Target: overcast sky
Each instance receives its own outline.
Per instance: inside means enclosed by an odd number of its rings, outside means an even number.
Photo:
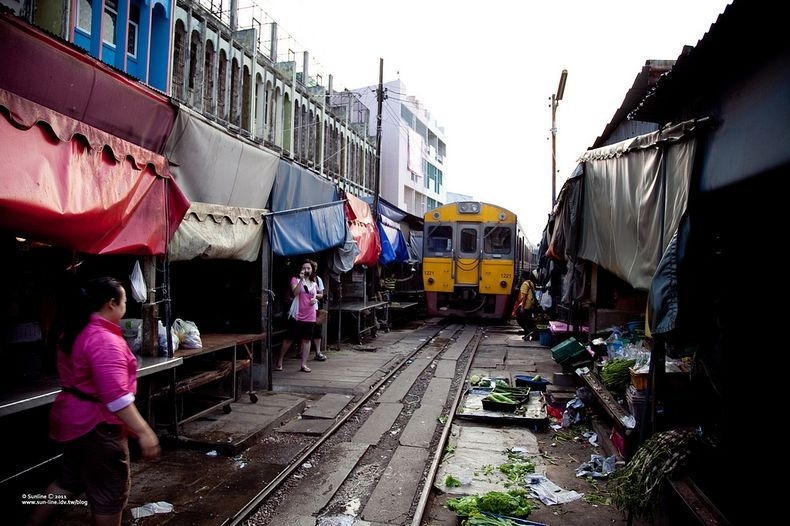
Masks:
[[[279,23],[282,41],[299,53],[308,50],[313,60],[309,74],[333,75],[335,87],[351,89],[377,83],[380,57],[384,60],[384,82],[400,78],[410,94],[416,96],[446,130],[447,154],[444,173],[447,190],[504,206],[517,214],[530,240],[537,245],[551,207],[551,121],[550,96],[556,91],[562,70],[568,69],[567,85],[557,111],[557,193],[576,164],[577,157],[590,146],[608,123],[647,59],[676,59],[685,45],[696,45],[730,1],[726,0],[490,0],[478,2],[459,0],[401,0],[386,2],[371,0],[256,0],[257,7]],[[246,6],[253,0],[239,0]]]

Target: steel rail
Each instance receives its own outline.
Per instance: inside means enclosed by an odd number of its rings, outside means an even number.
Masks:
[[[237,526],[250,517],[271,494],[289,477],[325,442],[381,388],[392,376],[403,368],[411,358],[432,342],[436,336],[445,327],[440,327],[432,337],[419,345],[395,367],[375,384],[369,390],[349,411],[338,420],[314,443],[310,446],[295,460],[282,471],[234,515],[223,522],[221,526]],[[456,329],[451,337],[463,328],[463,325]]]
[[[430,468],[412,521],[412,526],[420,526],[436,475],[453,422],[453,418],[459,403],[463,396],[466,386],[466,379],[471,367],[476,352],[482,336],[482,328],[481,326],[467,346],[473,345],[473,351],[467,362],[453,402],[450,408],[449,416],[445,424]]]

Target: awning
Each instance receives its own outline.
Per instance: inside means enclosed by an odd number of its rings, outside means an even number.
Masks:
[[[173,176],[190,201],[245,208],[264,209],[271,193],[279,160],[278,156],[232,135],[185,108],[181,108],[166,146],[166,154],[169,159]]]
[[[276,177],[272,190],[271,209],[276,212],[290,210],[340,201],[338,190],[334,184],[303,167],[285,160],[279,160]]]
[[[337,188],[331,183],[314,174],[307,169],[287,161],[280,159],[271,199],[273,214],[269,216],[269,231],[273,253],[283,256],[289,256],[310,254],[344,245],[346,240],[346,222],[343,210],[345,201],[339,199]]]
[[[385,217],[383,215],[378,223],[381,245],[381,254],[379,258],[379,262],[384,265],[394,262],[407,262],[409,259],[409,254],[407,244],[403,235],[398,225]]]
[[[205,259],[226,259],[248,261],[256,261],[260,255],[264,229],[264,217],[267,210],[232,207],[192,202],[190,207],[169,245],[169,256],[172,261],[193,259],[199,257]]]
[[[360,199],[353,195],[347,193],[346,198],[347,200],[345,209],[348,226],[352,236],[357,245],[359,252],[353,263],[356,265],[366,264],[371,266],[377,262],[381,253],[381,244],[376,225],[373,219],[369,205]]]
[[[301,209],[276,213],[267,216],[272,249],[275,254],[281,256],[291,256],[311,254],[344,245],[346,238],[345,216],[343,210],[344,201],[340,201],[306,209]]]
[[[0,91],[0,164],[5,168],[0,180],[0,229],[43,242],[92,254],[161,255],[189,206],[188,201],[170,177],[166,160],[156,154],[50,110],[21,99],[7,92]],[[17,108],[28,108],[30,112],[13,113]],[[27,120],[31,114],[36,116],[35,124]]]
[[[647,290],[660,258],[673,235],[686,208],[690,177],[697,142],[692,133],[700,127],[691,121],[664,130],[586,152],[579,162],[584,162],[583,211],[579,257],[592,261],[623,279],[636,289]]]
[[[9,14],[0,14],[0,49],[4,52],[0,63],[0,87],[38,104],[156,153],[162,153],[177,112],[165,96],[122,74],[63,41],[53,37]]]

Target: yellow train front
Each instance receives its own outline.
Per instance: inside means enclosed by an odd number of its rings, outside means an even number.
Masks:
[[[423,278],[427,315],[432,316],[450,316],[492,318],[503,318],[509,314],[517,272],[522,268],[528,258],[526,240],[521,232],[515,214],[501,207],[484,203],[467,201],[443,205],[424,214]]]

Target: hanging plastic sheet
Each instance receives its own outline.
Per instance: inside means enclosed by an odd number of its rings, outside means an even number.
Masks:
[[[277,256],[291,256],[311,254],[344,245],[346,241],[346,227],[345,216],[343,211],[344,201],[340,201],[304,209],[299,209],[276,213],[266,216],[270,234],[272,250]]]

